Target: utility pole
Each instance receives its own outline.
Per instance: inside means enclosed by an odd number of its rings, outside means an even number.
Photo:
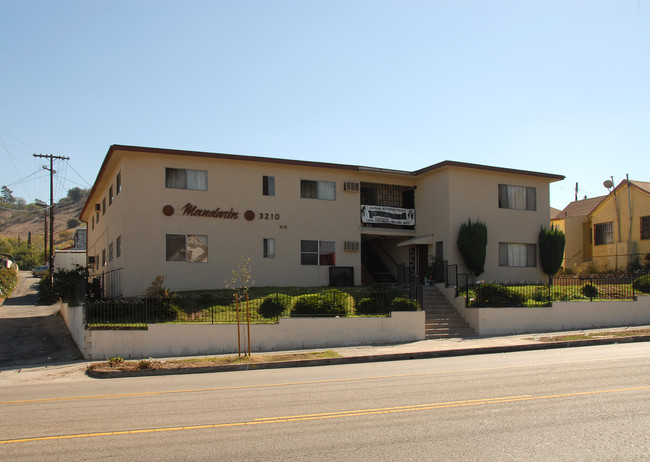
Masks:
[[[50,171],[50,232],[49,264],[50,284],[53,284],[54,264],[53,250],[54,244],[53,236],[54,232],[54,216],[53,193],[53,175],[56,173],[53,167],[53,163],[54,159],[64,160],[68,160],[70,157],[61,156],[57,156],[49,154],[44,155],[40,154],[33,154],[34,157],[41,158],[46,158],[50,160],[50,167],[43,166],[43,169]]]
[[[35,199],[34,203],[39,206],[43,207],[44,217],[44,245],[43,264],[47,264],[47,246],[48,238],[47,240],[48,234],[48,217],[47,219],[48,211],[47,204],[39,199]]]

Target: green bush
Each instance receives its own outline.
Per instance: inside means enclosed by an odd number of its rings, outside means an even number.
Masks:
[[[279,316],[288,308],[290,304],[289,302],[290,298],[284,294],[278,293],[268,295],[264,298],[258,309],[258,313],[263,317],[269,319],[277,318]]]
[[[304,295],[297,298],[293,306],[290,314],[292,317],[297,316],[307,316],[312,315],[318,311],[319,299],[318,294],[307,294],[309,295]]]
[[[593,298],[598,296],[599,292],[597,288],[593,285],[591,284],[587,284],[582,287],[581,291],[584,296],[588,298]]]
[[[531,298],[535,301],[538,302],[548,302],[549,300],[549,292],[547,288],[543,287],[537,287],[534,291]]]
[[[416,302],[405,297],[397,297],[392,300],[390,309],[393,311],[417,311],[419,308],[419,304]]]
[[[639,277],[633,281],[633,286],[636,291],[647,293],[650,293],[650,274]]]
[[[291,316],[347,316],[347,308],[354,309],[354,298],[350,295],[335,289],[323,290],[318,294],[310,294],[299,297],[294,304],[291,311]]]
[[[55,293],[54,288],[50,281],[49,271],[46,271],[41,279],[39,283],[39,303],[44,304],[51,305],[57,301],[57,297]]]
[[[478,294],[478,300],[476,306],[485,307],[520,307],[525,306],[525,299],[521,294],[499,284],[482,284]]]
[[[17,283],[18,279],[16,271],[11,268],[2,268],[0,271],[0,297],[7,297],[11,294]]]
[[[387,314],[389,311],[387,304],[381,299],[377,298],[363,298],[357,303],[356,308],[356,312],[358,315],[377,314]]]
[[[53,289],[55,297],[67,302],[74,301],[75,295],[75,291],[78,285],[86,283],[88,275],[87,269],[77,265],[76,269],[72,270],[63,270],[55,271],[53,281],[54,279],[54,285]],[[85,287],[83,289],[85,292]]]
[[[319,295],[319,315],[328,316],[346,316],[347,312],[346,307],[354,308],[354,299],[348,294],[335,289],[322,291]]]

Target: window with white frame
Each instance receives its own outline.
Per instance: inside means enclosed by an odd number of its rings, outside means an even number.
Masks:
[[[336,200],[336,182],[324,181],[301,180],[300,187],[300,197],[303,198],[319,199],[324,200]]]
[[[534,211],[536,210],[536,188],[523,186],[499,184],[498,191],[498,196],[499,208]]]
[[[308,265],[331,266],[335,265],[335,241],[301,240],[301,265]]]
[[[499,266],[506,267],[537,267],[537,248],[536,244],[518,243],[507,243],[499,242]]]
[[[274,176],[263,176],[263,195],[266,196],[275,196],[275,180]]]
[[[640,237],[643,241],[645,239],[650,239],[650,216],[645,216],[640,218]]]
[[[179,189],[198,190],[207,191],[207,171],[203,170],[184,169],[170,168],[166,168],[165,184],[166,188]]]
[[[610,244],[614,242],[613,229],[613,222],[606,222],[604,223],[600,223],[594,224],[594,245],[601,245]]]
[[[208,262],[208,235],[183,234],[166,234],[166,261],[178,261],[204,263]]]
[[[273,238],[264,238],[263,241],[263,258],[275,258],[275,239]]]

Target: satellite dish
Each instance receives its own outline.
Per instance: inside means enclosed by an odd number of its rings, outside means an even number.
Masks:
[[[610,180],[605,180],[603,183],[604,187],[608,189],[611,189],[614,185],[612,181]]]

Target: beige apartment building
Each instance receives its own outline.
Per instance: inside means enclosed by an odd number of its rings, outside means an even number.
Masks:
[[[165,275],[167,286],[174,291],[222,288],[241,259],[250,257],[256,286],[336,286],[368,284],[376,281],[423,282],[429,261],[436,256],[466,271],[456,245],[459,227],[469,219],[483,221],[488,227],[487,258],[482,280],[542,280],[537,254],[537,241],[540,228],[549,224],[549,183],[562,180],[564,176],[449,161],[444,161],[413,172],[350,165],[142,147],[111,145],[80,217],[88,226],[87,251],[90,274],[102,277],[106,296],[140,296],[158,275]]]

